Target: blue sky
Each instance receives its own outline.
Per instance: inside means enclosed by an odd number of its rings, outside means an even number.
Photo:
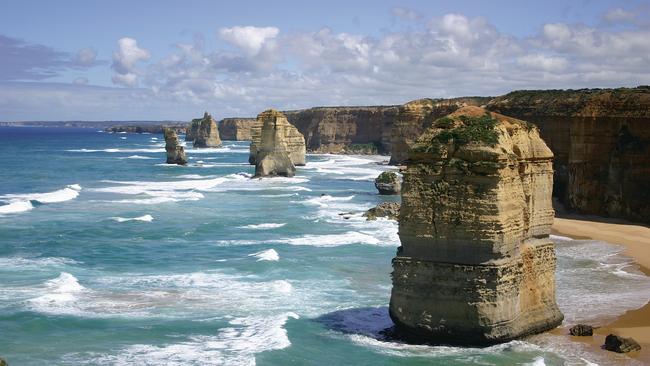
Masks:
[[[269,107],[284,109],[326,105],[397,104],[421,97],[447,97],[467,95],[498,95],[514,89],[634,86],[650,83],[650,1],[642,1],[380,1],[340,1],[318,2],[292,1],[34,1],[4,1],[0,13],[0,120],[131,119],[169,119],[188,120],[208,109],[217,117],[252,116]]]

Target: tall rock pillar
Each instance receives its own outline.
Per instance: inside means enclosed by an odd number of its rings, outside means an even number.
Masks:
[[[398,330],[418,341],[463,344],[490,344],[548,330],[560,324],[563,318],[555,299],[555,259],[554,245],[549,236],[554,214],[551,198],[553,182],[552,153],[540,137],[536,127],[523,121],[488,112],[478,107],[467,106],[433,122],[409,150],[408,165],[404,178],[399,224],[399,234],[402,245],[393,261],[393,286],[390,303],[390,314]]]
[[[287,120],[283,114],[275,110],[271,109],[259,114],[257,118],[257,124],[261,126],[259,142],[255,146],[256,153],[254,158],[255,166],[255,177],[268,176],[288,176],[290,177],[295,175],[295,165],[305,165],[305,151],[304,138]]]

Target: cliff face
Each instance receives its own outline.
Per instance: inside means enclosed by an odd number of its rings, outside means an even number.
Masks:
[[[194,137],[194,142],[193,146],[197,148],[217,147],[221,146],[221,141],[215,120],[211,115],[205,112],[203,119],[199,121],[195,136]],[[194,126],[193,122],[190,128]]]
[[[645,88],[621,89],[551,91],[516,91],[494,99],[485,108],[514,117],[523,118],[538,125],[542,136],[556,155],[554,195],[569,208],[581,213],[617,217],[650,223],[650,133],[650,88]]]
[[[373,154],[390,152],[390,130],[398,111],[397,106],[380,106],[376,107],[318,107],[302,110],[284,112],[291,124],[295,125],[305,138],[306,146],[309,151],[320,153],[369,153]]]
[[[554,214],[551,201],[553,175],[552,164],[553,154],[540,137],[535,127],[522,121],[496,114],[488,114],[479,107],[463,107],[447,117],[436,120],[420,137],[409,152],[409,164],[404,176],[399,224],[399,234],[402,245],[393,261],[393,286],[390,305],[390,314],[398,329],[417,340],[449,343],[478,344],[499,342],[550,329],[560,324],[563,318],[555,302],[555,252],[549,236]]]
[[[475,97],[469,97],[467,98],[443,99],[420,99],[409,102],[399,107],[398,113],[390,130],[391,142],[390,148],[391,156],[390,164],[401,164],[407,159],[409,148],[422,133],[435,120],[443,116],[447,115],[464,106],[478,106],[489,101],[489,98]]]
[[[163,128],[163,132],[165,140],[166,160],[166,164],[174,164],[183,165],[187,164],[187,159],[184,150],[183,146],[180,145],[178,137],[176,131],[170,128]]]
[[[251,129],[251,139],[249,159],[250,164],[256,164],[258,154],[262,147],[264,123],[267,121],[273,121],[278,134],[278,139],[282,141],[282,145],[285,146],[289,157],[293,165],[298,166],[302,166],[306,164],[305,155],[306,153],[305,140],[303,136],[296,127],[291,124],[283,113],[273,110],[269,110],[258,115],[256,124],[255,122]]]
[[[243,141],[248,141],[252,140],[251,132],[253,125],[258,121],[254,118],[226,118],[219,122],[218,127],[219,133],[222,140]]]
[[[258,115],[257,120],[260,127],[260,140],[256,145],[255,170],[255,177],[272,176],[286,176],[290,177],[295,175],[295,167],[292,159],[300,160],[304,163],[305,158],[304,145],[304,139],[302,147],[302,157],[300,158],[295,148],[296,134],[292,131],[296,128],[291,126],[283,114],[274,110],[268,110]]]
[[[121,132],[134,133],[141,133],[162,134],[165,127],[173,130],[177,133],[181,133],[185,132],[187,125],[182,123],[174,124],[144,124],[122,125],[118,125],[105,128],[104,131],[108,132],[117,133]]]
[[[203,118],[196,118],[198,119],[193,119],[187,127],[185,137],[185,141],[189,141],[194,142],[196,138],[200,124]]]

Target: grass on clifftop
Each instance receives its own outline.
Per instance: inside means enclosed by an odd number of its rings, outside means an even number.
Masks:
[[[498,140],[498,134],[494,129],[498,122],[491,114],[486,112],[483,116],[468,116],[462,115],[457,117],[463,122],[464,125],[449,129],[448,128],[453,126],[453,121],[448,116],[436,121],[435,126],[441,128],[445,129],[433,138],[442,143],[447,143],[452,140],[457,147],[472,142],[478,142],[493,146],[497,144]]]

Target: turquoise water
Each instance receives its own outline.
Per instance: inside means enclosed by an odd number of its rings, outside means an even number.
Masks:
[[[388,198],[377,196],[372,181],[381,171],[392,168],[381,164],[387,157],[312,155],[294,178],[250,179],[254,169],[247,164],[248,143],[227,141],[221,149],[188,150],[189,167],[166,166],[161,135],[109,134],[87,129],[0,128],[0,307],[0,355],[12,365],[464,365],[548,365],[597,363],[600,356],[548,334],[487,348],[434,347],[406,345],[382,340],[380,331],[391,325],[386,309],[390,291],[390,262],[399,243],[396,223],[385,220],[366,222],[360,213]],[[558,301],[569,322],[584,321],[601,322],[645,303],[650,295],[650,283],[619,252],[620,248],[603,243],[556,238],[558,245]]]

